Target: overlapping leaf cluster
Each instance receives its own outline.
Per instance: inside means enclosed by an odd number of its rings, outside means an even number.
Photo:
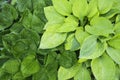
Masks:
[[[48,21],[45,26],[44,29],[45,31],[41,39],[40,45],[39,48],[42,49],[52,49],[59,46],[63,45],[66,51],[67,50],[74,51],[79,55],[79,59],[78,63],[70,68],[66,68],[62,66],[59,68],[58,75],[58,79],[61,80],[66,80],[71,78],[75,80],[94,80],[92,79],[101,80],[119,80],[120,78],[120,10],[119,6],[120,0],[52,0],[53,4],[53,6],[44,7],[45,15]]]
[[[7,0],[0,0],[0,80],[58,80],[119,80],[120,78],[120,20],[120,0],[51,0]]]
[[[47,20],[46,19],[44,15],[44,7],[52,4],[50,0],[11,0],[11,2],[5,1],[7,0],[0,0],[0,80],[56,80],[57,76],[57,70],[58,66],[57,62],[55,63],[56,56],[56,52],[54,51],[48,50],[50,51],[44,50],[38,50],[39,45],[41,36],[43,32],[43,27]],[[49,53],[51,54],[47,55],[49,51]],[[53,64],[54,62],[54,65],[50,65]],[[55,74],[55,75],[52,74],[56,73]]]

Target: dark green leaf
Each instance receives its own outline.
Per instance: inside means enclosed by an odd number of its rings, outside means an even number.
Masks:
[[[19,69],[20,67],[20,62],[18,60],[12,59],[10,60],[7,61],[7,63],[6,61],[2,67],[7,73],[11,73],[12,74],[16,73]]]
[[[74,65],[77,61],[75,52],[65,51],[59,55],[59,63],[62,67],[69,68]]]
[[[37,58],[36,60],[34,55],[30,55],[26,57],[25,57],[22,62],[21,65],[21,71],[24,77],[27,77],[39,71],[40,67],[39,62],[38,63]]]

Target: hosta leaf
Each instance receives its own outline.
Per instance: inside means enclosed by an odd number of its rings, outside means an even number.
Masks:
[[[101,56],[107,47],[107,45],[104,41],[104,43],[97,41],[97,36],[88,36],[90,37],[86,38],[82,46],[81,45],[80,56],[78,57],[85,59],[93,59],[98,57]]]
[[[12,78],[14,80],[25,80],[21,72],[17,72]]]
[[[113,27],[111,22],[107,19],[103,17],[97,17],[93,18],[90,22],[91,26],[87,25],[86,25],[85,29],[87,29],[85,30],[92,34],[94,35],[107,36],[111,33],[113,33]]]
[[[39,71],[40,67],[39,62],[36,60],[34,55],[30,55],[26,57],[25,57],[22,62],[21,65],[21,71],[24,77],[27,77]]]
[[[85,67],[87,66],[80,65],[79,69],[75,76],[74,75],[74,80],[91,80],[91,77],[89,72],[87,68]]]
[[[17,72],[19,70],[20,64],[18,60],[10,59],[12,60],[8,60],[7,63],[6,61],[2,67],[7,73],[13,74]]]
[[[75,37],[80,44],[81,45],[82,45],[84,40],[86,40],[84,39],[90,35],[85,31],[84,31],[82,27],[79,28],[77,28],[75,33]]]
[[[120,0],[113,0],[113,4],[112,7],[113,9],[117,9],[120,10],[120,4],[119,6]]]
[[[68,32],[76,30],[76,29],[78,25],[78,19],[76,17],[69,15],[71,16],[68,16],[64,21],[66,22],[62,24],[64,25],[60,25],[62,26],[57,29],[57,32]]]
[[[91,66],[92,70],[92,71],[94,75],[97,80],[114,80],[115,78],[115,71],[116,71],[114,62],[113,61],[108,55],[104,54],[104,55],[98,58],[92,60]]]
[[[26,9],[30,9],[31,11],[32,7],[32,3],[31,0],[26,1],[24,0],[18,0],[16,6],[17,8],[20,12],[24,12]]]
[[[20,33],[24,27],[23,25],[19,23],[15,23],[15,25],[14,23],[10,29],[10,31],[16,33]]]
[[[11,5],[7,4],[6,4],[2,7],[2,11],[0,13],[0,30],[2,30],[10,26],[13,22],[13,20],[17,18],[18,16],[16,9]]]
[[[49,77],[48,77],[46,69],[42,68],[41,70],[34,74],[33,75],[32,80],[49,80]]]
[[[113,47],[108,47],[107,50],[108,55],[118,64],[120,64],[120,50],[112,48]]]
[[[67,51],[65,51],[59,55],[59,62],[60,66],[64,67],[65,68],[69,68],[73,66],[73,64],[74,66],[77,61],[75,52]]]
[[[59,32],[70,32],[76,30],[77,26],[77,25],[71,22],[72,23],[65,23],[59,27],[56,31]]]
[[[65,16],[67,16],[71,14],[72,10],[72,8],[70,7],[72,7],[69,1],[67,0],[52,0],[54,8],[56,9],[56,11]]]
[[[114,80],[119,80],[120,78],[120,69],[118,65],[116,65],[116,76]]]
[[[87,14],[87,9],[88,7],[87,0],[75,0],[75,1],[72,8],[73,14],[77,17],[82,21],[83,21],[83,19]]]
[[[50,32],[46,31],[46,33],[45,31],[41,39],[40,47],[38,48],[44,49],[57,47],[58,46],[64,42],[66,38],[67,34],[65,33],[60,33]]]
[[[88,6],[88,16],[87,14],[88,18],[94,17],[93,16],[98,13],[97,4],[97,0],[91,0]]]
[[[115,24],[116,23],[120,22],[120,15],[117,15],[116,18]]]
[[[120,34],[120,22],[119,22],[115,24],[114,28],[115,34]]]
[[[82,58],[78,60],[78,63],[82,63],[88,60],[86,59],[82,59]]]
[[[113,0],[98,0],[98,8],[100,12],[100,14],[102,14],[106,13],[111,9],[113,4]]]
[[[120,13],[120,11],[117,9],[111,9],[108,13],[101,15],[104,17],[108,18],[109,19],[116,15],[116,14]]]
[[[30,23],[31,25],[31,29],[37,31],[35,32],[41,33],[43,30],[43,26],[45,25],[44,22],[35,15],[32,15],[32,21]],[[30,24],[25,24],[28,25]]]
[[[39,33],[40,32],[43,30],[44,29],[42,29],[44,25],[43,21],[40,20],[42,19],[40,19],[35,15],[31,15],[33,14],[29,11],[26,11],[26,15],[25,13],[22,18],[22,23],[24,27],[28,29],[32,29]]]
[[[116,49],[120,49],[120,35],[116,35],[116,36],[112,38],[112,39],[108,41],[108,44],[112,47]]]
[[[75,75],[78,71],[80,68],[80,64],[77,64],[75,65],[70,68],[68,68],[60,67],[58,71],[58,80],[66,80],[71,78],[75,76]]]
[[[44,28],[46,31],[57,32],[58,30],[56,29],[59,29],[62,25],[64,23],[55,23],[50,21],[48,22],[47,22]]]
[[[78,41],[76,39],[74,34],[70,34],[67,38],[67,40],[65,44],[65,49],[68,50],[72,50],[73,51],[79,49],[80,45]]]
[[[63,22],[65,17],[61,15],[55,10],[53,6],[48,6],[50,7],[45,7],[44,9],[45,15],[48,21],[51,21],[53,23],[59,23]]]
[[[29,45],[28,44],[30,43],[26,43],[29,41],[25,39],[19,39],[21,40],[17,40],[17,42],[12,46],[10,47],[12,47],[11,51],[12,53],[15,57],[19,57],[23,56],[27,51],[28,53]]]

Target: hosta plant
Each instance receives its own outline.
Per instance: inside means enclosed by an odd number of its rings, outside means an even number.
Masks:
[[[58,71],[58,80],[65,80],[69,79],[78,80],[119,80],[120,78],[120,5],[119,7],[120,0],[52,0],[53,6],[49,6],[44,8],[44,12],[47,19],[47,22],[44,27],[45,32],[43,33],[40,44],[39,49],[52,49],[57,48],[64,45],[64,49],[67,51],[75,52],[77,56],[78,60],[72,67],[68,68],[61,66],[60,67]],[[67,53],[70,54],[72,53]]]

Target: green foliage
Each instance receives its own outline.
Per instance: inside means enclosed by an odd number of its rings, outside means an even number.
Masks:
[[[120,75],[119,77],[114,76],[117,75],[115,74],[119,75],[119,73],[116,73],[116,65],[119,65],[119,59],[120,49],[119,45],[120,41],[119,36],[120,30],[119,29],[120,18],[119,13],[120,15],[119,5],[115,5],[120,1],[118,0],[91,0],[52,0],[53,4],[53,6],[49,6],[44,8],[45,10],[45,15],[48,21],[44,27],[45,31],[42,36],[39,49],[48,49],[60,47],[62,45],[64,46],[65,50],[74,51],[76,55],[77,53],[77,59],[79,56],[78,64],[79,68],[77,71],[77,66],[75,70],[71,69],[74,67],[67,67],[66,65],[70,64],[69,61],[64,62],[65,64],[62,63],[63,58],[65,59],[63,60],[67,59],[67,57],[60,58],[61,62],[60,63],[61,68],[60,66],[58,73],[58,80],[74,79],[77,80],[95,80],[93,79],[100,80],[115,80],[113,79],[119,80]],[[53,44],[53,42],[47,41],[47,40],[51,39],[54,35],[59,33],[60,34],[59,36],[53,39],[53,41],[57,40],[58,38],[60,41],[60,35],[62,36],[63,34],[67,34],[67,35],[64,40],[60,43],[56,41],[57,42],[54,42],[55,46],[49,47],[49,44]],[[46,40],[45,41],[44,36],[48,36],[52,33],[51,38],[46,38]],[[59,52],[62,52],[61,48]],[[45,47],[42,45],[46,45]],[[69,54],[71,54],[70,51]],[[59,55],[62,56],[62,55],[63,54]],[[45,33],[48,32],[47,34]],[[47,43],[48,45],[45,44]]]
[[[0,80],[120,80],[120,4],[119,6],[120,0],[0,0]]]

